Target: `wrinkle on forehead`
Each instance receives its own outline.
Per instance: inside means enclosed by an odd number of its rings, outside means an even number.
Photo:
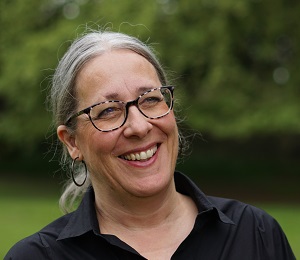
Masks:
[[[89,106],[95,103],[110,100],[117,100],[126,101],[134,99],[148,90],[160,86],[160,82],[155,69],[151,63],[142,56],[129,50],[113,50],[96,57],[86,63],[79,73],[77,78],[76,85],[77,90],[76,93],[80,103]]]

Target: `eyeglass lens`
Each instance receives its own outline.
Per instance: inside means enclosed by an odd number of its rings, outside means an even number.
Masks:
[[[140,112],[146,117],[152,119],[158,118],[164,116],[169,113],[172,107],[172,95],[171,91],[167,88],[163,88],[154,89],[149,91],[139,97],[135,103],[135,101],[126,103],[121,101],[107,101],[99,104],[93,107],[90,111],[90,117],[95,127],[102,131],[109,131],[117,128],[124,124],[127,117],[127,112],[128,108],[125,108],[131,104],[136,104]]]

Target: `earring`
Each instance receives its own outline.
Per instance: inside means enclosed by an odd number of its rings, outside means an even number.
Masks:
[[[76,160],[80,157],[77,157],[74,159],[73,160],[71,168],[71,171],[72,179],[75,185],[79,187],[83,186],[87,178],[87,168],[85,163],[82,159],[81,163],[84,165],[85,171],[85,177],[82,183],[80,184],[75,180],[74,173],[75,172],[74,169],[75,164]]]

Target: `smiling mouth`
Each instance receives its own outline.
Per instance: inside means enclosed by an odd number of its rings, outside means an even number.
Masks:
[[[142,151],[138,153],[132,153],[120,156],[120,158],[126,160],[130,161],[134,161],[147,160],[153,157],[157,150],[157,145],[155,145],[155,146],[145,151]]]

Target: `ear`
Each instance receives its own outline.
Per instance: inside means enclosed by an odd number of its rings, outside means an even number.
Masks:
[[[64,125],[60,125],[57,129],[57,134],[59,139],[67,148],[70,155],[73,159],[78,156],[80,157],[81,155],[81,153],[76,143],[76,139],[74,135],[70,133],[69,129]]]

